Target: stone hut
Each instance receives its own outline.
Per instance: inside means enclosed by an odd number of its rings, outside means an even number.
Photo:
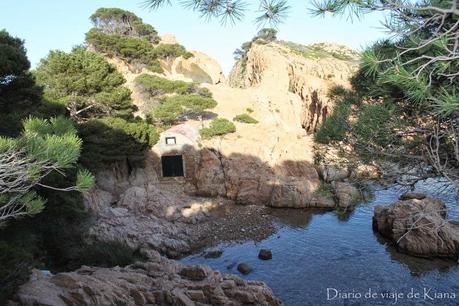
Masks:
[[[179,124],[161,133],[160,138],[156,145],[152,149],[153,153],[158,159],[156,163],[156,170],[160,180],[166,180],[171,179],[188,181],[193,179],[195,171],[196,159],[196,153],[198,150],[197,141],[199,137],[199,132],[197,128],[189,124]]]

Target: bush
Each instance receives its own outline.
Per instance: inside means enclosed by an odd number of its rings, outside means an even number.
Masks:
[[[160,105],[152,111],[152,116],[156,119],[162,122],[167,124],[175,122],[188,113],[199,113],[216,106],[217,102],[213,99],[209,97],[205,97],[195,94],[190,95],[177,95],[173,96],[165,97],[160,101]]]
[[[21,248],[15,246],[15,245],[0,241],[0,292],[0,304],[6,305],[7,301],[20,285],[24,284],[28,280],[30,271],[33,265],[33,259],[32,255]]]
[[[71,263],[70,268],[77,269],[83,265],[88,265],[102,267],[126,266],[135,262],[145,260],[145,258],[139,254],[137,250],[131,248],[122,242],[116,241],[98,241],[92,244],[83,244],[74,249],[72,253],[72,258],[69,259]]]
[[[80,161],[85,167],[94,171],[103,168],[108,164],[114,163],[120,161],[129,161],[134,167],[143,165],[144,152],[158,141],[159,135],[154,127],[143,121],[127,121],[121,118],[116,118],[110,117],[108,118],[91,120],[79,126],[79,133],[83,141],[82,151]]]
[[[102,52],[110,56],[116,56],[132,64],[140,64],[154,72],[163,73],[159,59],[168,60],[182,56],[185,58],[189,58],[193,56],[192,53],[188,52],[184,47],[178,44],[161,44],[155,48],[152,44],[150,40],[140,37],[125,36],[118,34],[107,34],[96,28],[92,28],[86,35],[86,42],[95,48],[98,52]]]
[[[332,199],[334,195],[333,190],[333,189],[330,183],[321,182],[319,187],[314,193],[316,196]]]
[[[156,44],[159,40],[157,31],[151,25],[143,23],[142,19],[135,15],[134,13],[117,8],[99,8],[90,18],[94,26],[101,31],[105,33],[114,33],[126,36],[135,36],[144,38]]]
[[[398,124],[395,114],[396,113],[394,107],[381,103],[376,103],[378,104],[364,105],[359,109],[357,120],[353,125],[352,128],[354,136],[357,138],[358,143],[365,145],[374,145],[385,146],[393,143],[395,139],[392,130],[393,126]]]
[[[255,124],[259,122],[254,118],[247,114],[240,114],[233,118],[233,121],[236,121],[249,124]]]
[[[136,77],[135,81],[136,85],[140,87],[144,91],[148,92],[151,96],[161,95],[167,93],[175,93],[183,95],[195,91],[193,83],[186,82],[177,80],[177,81],[146,74],[143,74]]]
[[[351,112],[350,104],[345,101],[341,101],[337,103],[337,104],[333,112],[323,123],[315,133],[314,136],[315,141],[323,144],[327,144],[333,141],[343,141],[349,128],[349,121],[348,119]]]
[[[154,48],[153,52],[157,58],[168,59],[172,58],[176,58],[182,56],[186,59],[193,57],[193,54],[187,51],[186,50],[182,45],[176,44],[160,44],[158,47]]]
[[[204,128],[200,130],[201,137],[205,139],[207,139],[215,136],[219,136],[231,133],[235,133],[236,129],[235,125],[230,121],[226,119],[222,118],[216,118],[211,121],[211,122],[208,128]]]
[[[121,116],[127,118],[131,117],[133,111],[137,108],[132,103],[130,95],[130,90],[124,87],[125,79],[116,69],[113,65],[109,64],[103,56],[80,47],[74,49],[69,53],[58,51],[51,51],[47,57],[43,59],[35,72],[37,83],[45,88],[45,97],[50,101],[62,104],[75,110],[75,119],[98,117],[110,114],[114,116]],[[87,109],[79,114],[77,110]]]

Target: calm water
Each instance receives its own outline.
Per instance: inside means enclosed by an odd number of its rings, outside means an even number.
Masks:
[[[287,305],[459,305],[459,265],[451,261],[419,259],[397,253],[387,242],[376,235],[372,229],[373,208],[377,204],[390,204],[397,200],[403,190],[395,187],[381,190],[375,188],[375,198],[369,203],[359,205],[351,215],[346,218],[340,217],[334,212],[310,212],[302,210],[273,210],[273,214],[277,217],[279,229],[277,233],[259,243],[247,242],[240,244],[223,244],[217,247],[223,250],[223,256],[215,259],[205,259],[201,254],[193,255],[185,258],[180,261],[189,264],[204,264],[224,273],[235,273],[246,279],[262,280],[268,284],[279,298]],[[456,198],[443,196],[450,209],[449,217],[459,221],[459,209]],[[263,261],[257,258],[258,252],[261,248],[270,248],[273,253],[273,260]],[[236,267],[239,262],[245,262],[252,266],[253,272],[246,276],[240,274]],[[418,186],[416,190],[422,190],[425,186]],[[332,300],[338,290],[340,295]],[[371,289],[372,297],[367,293]],[[396,301],[394,293],[399,295]],[[329,295],[327,301],[327,287]]]

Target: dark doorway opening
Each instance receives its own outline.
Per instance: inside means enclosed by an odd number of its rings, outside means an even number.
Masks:
[[[183,164],[183,160],[182,155],[175,155],[171,156],[163,156],[161,157],[162,169],[163,177],[183,177],[184,175]]]

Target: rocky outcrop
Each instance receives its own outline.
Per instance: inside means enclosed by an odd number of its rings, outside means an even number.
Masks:
[[[265,83],[270,83],[278,90],[284,90],[295,94],[301,104],[301,125],[308,132],[313,132],[333,111],[334,103],[328,96],[328,91],[335,86],[349,87],[349,79],[358,67],[359,54],[344,46],[328,44],[320,44],[305,46],[287,42],[278,41],[267,44],[260,44],[254,43],[246,56],[236,63],[229,77],[229,84],[234,87],[245,88],[259,86]]]
[[[173,63],[171,69],[171,73],[177,75],[183,75],[184,78],[189,79],[195,82],[203,83],[216,84],[224,83],[225,81],[223,73],[221,68],[219,64],[212,58],[205,54],[201,52],[193,51],[193,57],[186,59],[182,57],[176,59]]]
[[[440,257],[451,258],[457,260],[459,257],[459,223],[446,220],[446,207],[444,203],[432,198],[426,197],[422,199],[417,199],[413,198],[399,201],[388,206],[376,206],[373,219],[373,226],[375,230],[385,237],[393,241],[400,251],[413,255],[421,257]]]
[[[280,301],[274,296],[272,291],[264,283],[256,281],[245,281],[235,275],[223,275],[204,266],[183,266],[156,254],[150,262],[136,264],[123,268],[100,268],[84,266],[74,272],[62,273],[55,275],[45,274],[36,270],[33,274],[30,281],[20,288],[15,299],[22,305],[49,305],[58,306],[79,305],[83,306],[108,305],[248,305],[281,305]]]
[[[196,194],[204,196],[223,196],[241,204],[265,205],[275,207],[282,207],[303,208],[310,207],[333,208],[336,204],[331,200],[317,196],[314,192],[320,183],[316,169],[306,162],[288,162],[276,167],[271,167],[258,158],[240,154],[223,155],[218,151],[205,148],[199,152],[200,157],[196,175]]]
[[[360,191],[352,184],[348,182],[333,181],[331,184],[335,196],[337,200],[337,204],[339,208],[346,211],[351,211],[355,204],[356,204],[362,199],[362,195]]]

